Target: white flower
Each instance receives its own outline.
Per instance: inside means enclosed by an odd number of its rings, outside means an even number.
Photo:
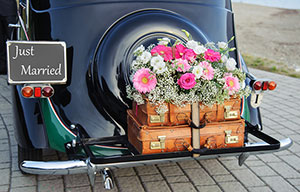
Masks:
[[[245,81],[243,81],[240,83],[241,89],[243,89],[247,86],[246,85]]]
[[[226,63],[228,59],[229,58],[225,55],[222,55],[221,58],[222,63]]]
[[[195,76],[197,80],[198,79],[202,76],[203,72],[203,68],[199,65],[196,66],[195,65],[192,71],[192,72]]]
[[[158,45],[168,45],[170,43],[170,39],[165,37],[161,39],[158,43]]]
[[[218,42],[217,44],[220,49],[227,49],[228,48],[228,44],[225,42]]]
[[[199,44],[195,41],[193,40],[191,40],[186,43],[187,48],[191,49],[195,49],[198,45]]]
[[[134,52],[134,54],[138,54],[142,53],[145,49],[146,48],[142,45],[140,45]]]
[[[236,69],[236,64],[237,64],[235,60],[233,58],[229,58],[226,62],[226,64],[225,64],[228,71],[232,71]]]
[[[159,55],[158,56],[152,57],[150,63],[151,66],[154,66],[158,63],[164,62],[164,58]]]
[[[193,49],[196,54],[201,54],[207,51],[207,50],[204,46],[200,45],[199,45],[194,48],[196,49]]]
[[[132,67],[134,67],[139,64],[138,63],[136,60],[133,60],[131,66]]]
[[[156,74],[161,74],[165,72],[167,70],[165,62],[158,62],[160,63],[156,63],[153,67],[154,72],[158,73]]]
[[[142,62],[144,64],[148,63],[150,61],[151,57],[151,53],[146,51],[144,51],[141,55],[137,57],[137,60]]]

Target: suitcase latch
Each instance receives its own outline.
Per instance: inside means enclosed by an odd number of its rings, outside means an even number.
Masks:
[[[226,130],[225,133],[225,143],[228,144],[238,143],[239,138],[237,137],[239,136],[231,136],[232,131],[230,130]]]
[[[231,111],[231,106],[224,106],[225,110],[224,117],[226,119],[234,119],[238,118],[238,111]]]
[[[163,123],[165,120],[165,115],[163,114],[159,115],[150,115],[150,123]]]
[[[158,136],[158,140],[160,141],[156,142],[151,142],[150,145],[150,149],[165,149],[165,142],[166,136]]]

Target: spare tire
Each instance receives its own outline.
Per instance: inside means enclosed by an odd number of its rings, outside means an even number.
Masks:
[[[130,71],[130,65],[134,59],[133,52],[136,48],[143,44],[146,48],[149,44],[157,43],[157,39],[166,37],[174,41],[178,40],[183,42],[187,41],[185,34],[182,30],[183,28],[192,35],[193,39],[203,43],[204,44],[209,41],[205,35],[190,21],[182,16],[170,11],[164,10],[149,9],[147,10],[140,10],[125,16],[114,23],[106,32],[99,41],[90,70],[89,94],[100,113],[109,120],[118,124],[126,128],[126,111],[131,105],[131,101],[126,98],[126,85],[130,83],[129,75]]]

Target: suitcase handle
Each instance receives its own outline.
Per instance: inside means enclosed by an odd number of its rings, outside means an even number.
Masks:
[[[188,143],[186,142],[183,144],[186,149],[190,152],[194,154],[200,154],[205,152],[209,149],[205,147],[200,149],[195,149]]]
[[[204,116],[204,118],[202,122],[201,120],[199,126],[197,126],[193,123],[194,122],[190,120],[190,127],[196,129],[201,129],[205,127],[208,122],[209,122],[207,117],[207,113],[205,113]]]

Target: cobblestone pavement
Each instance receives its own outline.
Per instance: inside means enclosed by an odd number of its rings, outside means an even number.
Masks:
[[[238,166],[236,157],[230,157],[199,161],[195,160],[178,163],[165,164],[132,168],[120,169],[113,172],[116,182],[116,186],[113,191],[126,191],[131,192],[135,191],[139,192],[144,191],[189,191],[214,192],[223,191],[227,192],[238,191],[264,192],[275,191],[283,191],[287,192],[300,191],[300,85],[300,80],[267,72],[251,69],[252,73],[259,77],[277,80],[278,86],[276,90],[265,94],[261,108],[263,117],[264,131],[278,139],[289,137],[293,139],[294,143],[292,147],[285,151],[270,154],[250,156],[243,166]],[[10,89],[6,82],[6,76],[2,75],[0,78],[0,176],[0,191],[22,192],[47,191],[53,191],[58,192],[62,191],[73,192],[81,191],[88,192],[93,190],[89,183],[87,175],[83,174],[79,175],[61,176],[44,176],[22,175],[17,167],[17,145],[14,138],[12,114],[12,103]],[[93,191],[104,191],[100,175],[96,181],[96,185]],[[46,151],[45,158],[48,160],[57,158],[57,153]]]

